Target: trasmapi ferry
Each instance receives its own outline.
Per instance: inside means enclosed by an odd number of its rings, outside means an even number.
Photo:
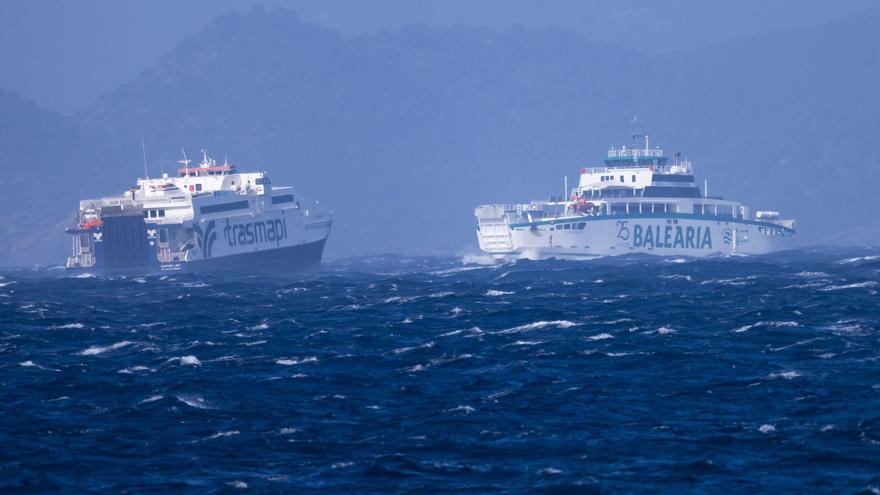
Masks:
[[[477,231],[480,249],[496,257],[557,258],[577,258],[639,253],[672,256],[704,256],[722,254],[762,254],[788,248],[795,233],[795,220],[782,219],[777,211],[756,211],[752,216],[749,207],[738,202],[707,194],[707,183],[702,191],[695,183],[692,164],[677,153],[670,159],[660,147],[650,147],[650,137],[636,131],[632,134],[633,145],[610,148],[603,167],[581,169],[578,185],[569,191],[571,195],[523,204],[500,204],[479,206],[475,211],[478,222]]]
[[[332,223],[332,213],[315,202],[306,202],[290,187],[273,186],[266,172],[237,172],[235,166],[228,163],[219,164],[203,150],[203,162],[191,167],[185,151],[176,178],[165,173],[159,178],[142,178],[127,192],[120,195],[80,201],[75,225],[66,229],[73,239],[73,252],[65,264],[70,272],[97,274],[134,274],[183,271],[195,272],[228,270],[252,273],[281,273],[302,270],[319,264]]]

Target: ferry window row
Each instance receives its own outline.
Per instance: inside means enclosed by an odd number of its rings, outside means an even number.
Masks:
[[[606,175],[608,176],[600,176],[600,180],[603,182],[609,181],[613,181],[615,180],[615,176],[611,175]],[[623,183],[624,181],[625,183],[625,176],[620,174],[619,178],[619,182]],[[637,176],[635,175],[631,175],[631,182],[636,182]]]
[[[620,202],[618,203],[611,203],[611,214],[655,213],[678,213],[678,205],[670,203],[638,202],[634,202],[626,203]]]
[[[712,204],[694,204],[693,209],[693,213],[699,215],[730,217],[739,217],[736,213],[736,206]]]
[[[146,218],[164,218],[166,213],[164,209],[153,209],[151,210],[144,210],[143,214],[145,219]]]
[[[576,224],[572,223],[559,224],[555,226],[555,230],[584,230],[587,222],[580,222]]]

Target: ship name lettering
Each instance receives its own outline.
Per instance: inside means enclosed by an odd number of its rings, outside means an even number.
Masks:
[[[286,219],[269,220],[237,224],[231,224],[227,219],[227,223],[223,230],[223,235],[230,247],[268,243],[275,243],[277,247],[287,236]]]
[[[635,224],[632,230],[632,247],[659,248],[712,249],[711,231],[709,227],[677,226],[667,225],[661,229],[661,225],[646,226]]]

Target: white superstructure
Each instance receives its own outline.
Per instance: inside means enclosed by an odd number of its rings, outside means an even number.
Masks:
[[[101,271],[128,271],[145,264],[145,270],[218,269],[253,266],[281,271],[319,261],[332,224],[332,213],[315,203],[302,200],[291,187],[274,186],[266,172],[239,172],[229,163],[218,164],[203,150],[203,161],[197,166],[192,166],[185,153],[177,176],[137,179],[137,185],[121,195],[81,201],[76,226],[67,230],[74,235],[73,252],[67,263],[68,268]]]
[[[671,161],[659,147],[651,147],[649,137],[635,131],[633,135],[633,145],[610,148],[603,167],[581,169],[577,186],[571,189],[569,196],[522,204],[484,205],[476,208],[478,241],[482,250],[498,257],[560,258],[604,256],[639,252],[660,255],[706,256],[716,254],[761,254],[784,249],[790,244],[795,233],[795,220],[782,220],[776,211],[759,211],[752,214],[746,205],[717,196],[710,196],[696,186],[691,163],[676,153]]]

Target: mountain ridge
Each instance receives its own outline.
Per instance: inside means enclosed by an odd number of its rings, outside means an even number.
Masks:
[[[560,30],[407,27],[348,37],[304,21],[287,9],[259,10],[222,15],[146,68],[138,78],[107,94],[77,116],[77,166],[102,180],[82,186],[82,196],[124,190],[142,169],[140,151],[142,131],[152,165],[176,161],[181,145],[195,150],[206,146],[244,168],[255,165],[272,173],[275,183],[296,185],[301,193],[331,206],[338,216],[327,252],[334,256],[384,251],[474,249],[472,208],[480,203],[532,200],[561,192],[563,175],[574,176],[578,167],[598,164],[608,146],[626,141],[627,123],[636,114],[660,135],[653,142],[687,152],[695,160],[698,176],[711,178],[710,189],[763,209],[780,209],[797,217],[805,243],[834,241],[832,226],[850,243],[877,242],[875,226],[858,235],[858,225],[878,223],[864,212],[874,193],[870,183],[880,169],[880,156],[869,145],[877,125],[867,118],[878,109],[878,98],[869,91],[880,79],[875,63],[879,54],[864,27],[880,15],[872,15],[722,43],[683,53],[653,56],[597,43]],[[867,63],[847,68],[840,51],[852,51]],[[831,67],[849,79],[825,73]],[[826,198],[835,208],[816,206]],[[849,164],[842,172],[834,159]],[[854,173],[867,180],[851,182]]]

